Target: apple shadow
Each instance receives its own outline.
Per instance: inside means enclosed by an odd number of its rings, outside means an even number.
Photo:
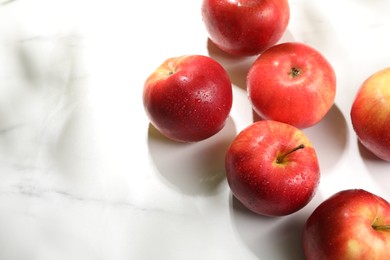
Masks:
[[[333,168],[342,157],[343,153],[345,152],[348,141],[349,134],[348,133],[348,127],[347,122],[343,114],[335,103],[328,112],[320,122],[313,126],[308,128],[302,129],[312,143],[317,153],[318,158],[320,163],[321,172],[323,173]]]
[[[246,78],[249,70],[253,63],[260,55],[247,56],[241,57],[243,56],[237,56],[231,55],[227,53],[222,50],[208,38],[207,41],[207,48],[209,56],[216,60],[224,67],[228,74],[232,83],[236,86],[246,91]],[[286,30],[285,34],[282,37],[278,43],[280,43],[294,40],[293,36],[289,30]]]
[[[219,62],[225,69],[228,74],[232,84],[246,91],[246,77],[250,67],[257,58],[259,56],[247,56],[243,57],[231,55],[223,51],[217,46],[208,38],[207,43],[207,47],[209,56]]]
[[[192,143],[183,143],[170,140],[162,135],[149,123],[148,144],[150,155],[159,173],[159,177],[169,186],[173,189],[185,194],[190,195],[212,196],[214,194],[218,193],[218,187],[222,184],[225,177],[225,154],[230,144],[236,135],[236,128],[233,120],[229,117],[224,128],[219,132],[213,136],[205,140]]]
[[[372,162],[376,164],[379,163],[384,162],[385,164],[385,161],[378,157],[364,146],[359,140],[357,137],[356,140],[360,156],[362,157],[362,159],[368,162]]]
[[[387,184],[390,182],[390,176],[389,172],[390,166],[390,162],[384,160],[378,157],[365,147],[357,138],[357,144],[359,152],[360,155],[366,168],[370,174],[370,176],[378,186],[383,188],[383,190],[388,190]]]
[[[260,259],[271,259],[280,260],[285,259],[298,260],[305,259],[302,246],[302,239],[303,229],[306,221],[314,209],[315,206],[321,202],[321,198],[318,192],[306,207],[290,215],[278,217],[268,217],[257,214],[249,210],[231,194],[230,199],[230,213],[232,222],[236,232],[249,249]]]

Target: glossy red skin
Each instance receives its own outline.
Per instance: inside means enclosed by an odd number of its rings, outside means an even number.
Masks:
[[[168,138],[176,141],[185,142],[194,142],[206,139],[217,133],[223,128],[228,117],[232,106],[232,86],[228,75],[222,66],[212,58],[200,55],[191,55],[168,59],[153,73],[149,76],[144,85],[143,100],[145,110],[151,122],[155,128]]]
[[[270,119],[287,123],[295,126],[299,128],[306,128],[314,125],[321,121],[333,105],[336,93],[336,75],[330,63],[316,50],[305,44],[295,42],[278,44],[270,48],[258,57],[249,70],[247,77],[247,84],[248,94],[253,106],[255,112],[265,119]],[[290,74],[293,68],[300,69],[300,74],[294,78]]]
[[[386,161],[390,161],[390,68],[386,68],[375,73],[363,82],[356,96],[351,108],[351,118],[353,127],[361,143],[369,150],[378,157]]]
[[[267,216],[278,216],[287,215],[295,212],[307,205],[315,194],[320,180],[320,168],[315,150],[307,138],[302,131],[290,125],[275,121],[257,121],[240,132],[231,144],[226,155],[225,165],[228,183],[232,192],[237,199],[250,210],[256,213]],[[286,156],[286,162],[282,165],[276,163],[277,156],[285,153],[302,144],[306,147],[296,151]]]
[[[277,43],[283,35],[288,25],[290,14],[289,4],[287,0],[238,0],[234,1],[228,0],[204,0],[202,6],[202,14],[203,20],[209,35],[210,40],[226,52],[233,55],[242,56],[249,56],[258,54]]]
[[[326,200],[317,207],[308,219],[304,227],[303,240],[303,246],[305,255],[308,260],[324,260],[373,259],[390,259],[390,230],[384,231],[378,231],[373,229],[371,225],[374,223],[381,225],[390,225],[390,204],[382,198],[376,195],[361,189],[339,191]],[[354,252],[348,250],[348,241],[353,238],[361,249]]]

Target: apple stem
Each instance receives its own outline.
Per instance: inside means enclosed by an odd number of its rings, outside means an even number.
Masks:
[[[304,144],[302,144],[289,151],[288,152],[281,155],[277,157],[276,162],[279,164],[283,163],[284,160],[286,156],[300,149],[303,149],[305,147]]]
[[[372,225],[373,229],[379,231],[383,230],[388,231],[390,231],[390,225]]]
[[[291,77],[294,78],[299,76],[301,72],[298,68],[294,67],[293,67],[290,72]]]

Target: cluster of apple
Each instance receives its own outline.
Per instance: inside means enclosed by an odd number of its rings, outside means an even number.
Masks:
[[[320,181],[320,168],[315,149],[301,129],[313,126],[322,120],[334,103],[336,91],[336,75],[331,65],[321,53],[306,44],[295,42],[277,44],[287,28],[290,15],[288,0],[203,0],[201,12],[210,40],[222,50],[234,56],[248,56],[259,55],[250,68],[247,75],[247,93],[253,109],[263,119],[249,125],[237,135],[226,152],[225,164],[227,180],[232,193],[247,208],[259,214],[269,216],[281,216],[291,214],[306,206],[314,196]],[[185,55],[167,59],[146,79],[143,94],[144,107],[152,125],[166,137],[179,142],[198,142],[213,136],[223,128],[231,110],[233,98],[232,83],[224,67],[211,57],[200,55]],[[345,259],[390,258],[390,204],[382,198],[364,190],[352,189],[339,192],[321,203],[308,219],[304,228],[303,246],[307,259]],[[361,143],[380,158],[390,161],[390,85],[390,69],[384,69],[368,78],[362,85],[351,108],[351,116],[353,127]],[[365,231],[367,236],[360,237]]]

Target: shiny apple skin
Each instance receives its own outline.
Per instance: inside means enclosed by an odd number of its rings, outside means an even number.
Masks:
[[[320,171],[318,159],[314,148],[308,139],[302,131],[290,125],[276,121],[266,120],[264,121],[258,121],[250,125],[239,133],[230,145],[226,155],[225,165],[228,183],[233,194],[242,204],[255,213],[267,216],[278,216],[287,215],[295,212],[307,205],[315,194],[320,181]],[[276,162],[278,156],[287,152],[302,144],[305,146],[305,147],[287,155],[284,162],[280,164]]]
[[[334,103],[336,92],[336,75],[334,69],[324,56],[312,47],[302,43],[294,42],[289,42],[276,45],[267,50],[257,58],[250,68],[247,77],[247,86],[249,98],[252,103],[254,110],[262,119],[270,119],[287,123],[295,126],[299,128],[306,128],[314,125],[321,121],[330,109]],[[300,75],[294,76],[291,74],[293,70],[298,70]]]
[[[248,56],[257,55],[278,42],[286,31],[289,22],[290,14],[289,4],[287,0],[264,0],[260,1],[256,0],[204,0],[202,4],[202,17],[211,41],[215,43],[222,50],[232,55],[239,56]]]
[[[375,230],[371,225],[390,225],[390,204],[382,198],[370,192],[360,189],[341,190],[320,204],[309,217],[304,227],[303,240],[303,246],[305,255],[308,260],[346,260],[351,259],[356,260],[360,259],[364,260],[369,259],[390,259],[390,230]]]
[[[182,142],[197,142],[208,138],[219,132],[224,126],[231,110],[233,97],[232,90],[232,85],[228,75],[223,67],[216,61],[208,56],[198,55],[188,55],[168,59],[151,74],[147,79],[144,85],[143,96],[143,102],[145,110],[153,126],[162,134],[171,140]]]
[[[351,117],[353,128],[362,144],[370,151],[378,157],[386,161],[390,161],[390,68],[386,68],[376,72],[365,80],[358,91],[351,108]]]

